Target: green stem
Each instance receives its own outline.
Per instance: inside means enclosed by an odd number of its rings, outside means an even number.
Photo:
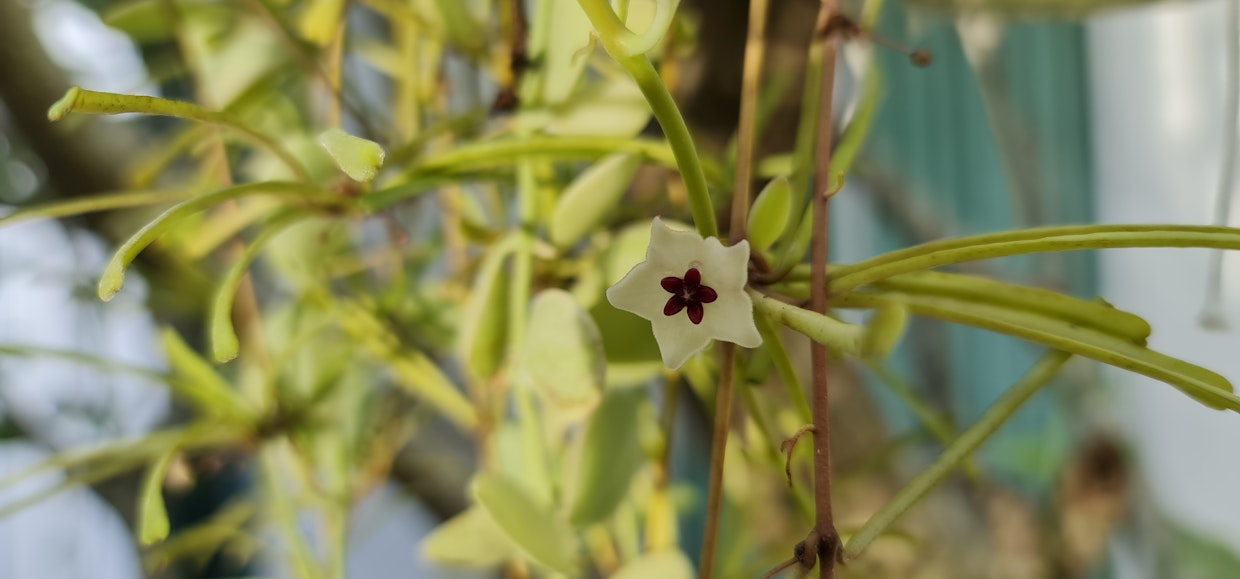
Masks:
[[[938,460],[909,483],[881,510],[869,519],[861,529],[849,539],[845,547],[847,557],[854,558],[862,554],[868,546],[900,517],[923,498],[1008,421],[1025,402],[1051,380],[1071,355],[1063,352],[1052,352],[1043,357],[1024,378],[1001,396],[983,415],[975,424],[961,434],[943,453]]]
[[[631,52],[626,35],[632,36],[619,20],[606,0],[578,0],[597,31],[606,50],[635,81],[648,102],[668,141],[685,184],[696,228],[703,237],[718,237],[718,228],[701,161],[688,128],[670,93],[650,61],[644,54]],[[665,2],[660,2],[658,7],[665,8]]]
[[[763,345],[771,356],[777,372],[789,398],[796,408],[800,424],[808,424],[812,422],[812,411],[806,398],[804,388],[795,371],[792,360],[777,329],[769,317],[765,316],[754,316],[757,328],[763,339]]]

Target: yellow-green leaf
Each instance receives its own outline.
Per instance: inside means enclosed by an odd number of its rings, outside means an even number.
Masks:
[[[605,383],[605,359],[600,332],[594,321],[571,294],[562,290],[553,289],[541,292],[533,301],[522,360],[523,365],[538,393],[555,408],[574,414],[583,414],[592,410],[597,403]]]
[[[571,246],[587,234],[614,212],[640,165],[640,158],[631,154],[615,154],[602,160],[584,172],[567,187],[555,208],[549,227],[550,236],[553,243],[562,248]]]
[[[600,522],[610,516],[627,495],[632,478],[642,464],[643,457],[639,442],[639,408],[645,394],[643,389],[613,389],[608,393],[590,421],[586,435],[577,485],[577,494],[572,507],[571,522],[579,527]]]
[[[482,263],[465,306],[457,341],[457,352],[472,376],[477,379],[488,379],[498,371],[503,361],[507,346],[508,295],[508,276],[503,264],[513,249],[515,238],[509,237],[508,241],[497,244],[491,248]]]
[[[238,392],[231,387],[227,381],[216,372],[212,365],[186,344],[175,330],[166,327],[162,334],[164,346],[174,377],[170,382],[175,391],[197,407],[204,413],[238,419],[253,418],[253,412]]]
[[[485,509],[473,506],[438,526],[422,543],[422,552],[428,560],[445,565],[475,568],[493,568],[518,555],[516,546],[495,523]]]
[[[768,183],[756,198],[750,211],[748,225],[748,237],[751,247],[758,250],[766,250],[778,239],[782,236],[790,220],[792,201],[791,183],[784,177],[777,177]]]
[[[505,534],[510,539],[533,561],[558,572],[572,576],[576,576],[577,540],[570,527],[551,506],[540,502],[518,483],[501,473],[491,472],[482,474],[473,482],[473,494],[477,502]]]
[[[691,579],[695,576],[692,564],[682,552],[677,551],[663,551],[645,554],[620,568],[610,579]]]
[[[146,474],[139,499],[138,538],[141,546],[149,546],[162,541],[167,537],[170,531],[170,526],[163,496],[163,483],[172,460],[178,454],[175,446],[162,455],[151,465]]]
[[[385,158],[385,152],[379,144],[369,140],[351,135],[338,128],[332,128],[320,134],[319,139],[320,143],[332,157],[340,169],[353,180],[364,183],[368,183],[374,179]]]

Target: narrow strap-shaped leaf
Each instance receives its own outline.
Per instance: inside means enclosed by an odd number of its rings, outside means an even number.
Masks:
[[[1221,375],[1184,361],[1148,349],[1133,342],[1064,320],[1029,311],[1009,309],[972,301],[938,297],[905,295],[895,298],[859,293],[849,293],[833,298],[833,304],[842,307],[879,307],[894,299],[905,302],[911,313],[976,327],[1043,344],[1052,348],[1076,354],[1168,383],[1205,405],[1217,409],[1229,409],[1240,412],[1240,398],[1232,394],[1231,384]]]
[[[210,314],[210,332],[212,344],[212,355],[216,362],[226,362],[236,357],[239,349],[238,339],[232,321],[232,311],[235,295],[242,278],[258,254],[272,238],[289,226],[313,215],[291,211],[282,211],[270,219],[261,232],[245,249],[241,256],[230,266],[213,299]]]
[[[11,225],[25,221],[72,216],[156,204],[182,201],[193,196],[193,192],[184,190],[172,191],[134,191],[99,195],[78,199],[41,204],[23,207],[6,216],[0,217],[0,226]]]
[[[139,95],[128,95],[93,91],[74,86],[58,101],[48,109],[49,121],[58,121],[70,113],[109,115],[131,113],[173,117],[220,125],[239,132],[260,144],[278,157],[301,181],[310,182],[310,177],[302,164],[273,138],[226,112],[211,111],[193,103]]]
[[[175,445],[163,453],[150,466],[143,482],[139,498],[138,508],[139,512],[137,530],[139,543],[143,546],[148,546],[161,542],[169,535],[170,525],[163,496],[163,483],[170,465],[178,450]]]
[[[954,264],[1026,254],[1113,248],[1158,247],[1240,249],[1240,229],[1224,227],[1162,225],[1090,225],[1037,228],[937,241],[887,253],[855,264],[834,267],[831,275],[830,290],[835,294],[905,273],[927,270]],[[802,266],[798,276],[808,275],[808,267]]]
[[[220,416],[245,422],[254,420],[256,413],[237,390],[232,388],[226,379],[218,374],[213,366],[185,343],[179,334],[171,328],[165,328],[163,332],[163,344],[175,377],[172,383],[174,390],[205,414]]]

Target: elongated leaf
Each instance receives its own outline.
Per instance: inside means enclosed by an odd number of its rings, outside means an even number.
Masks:
[[[520,554],[512,540],[508,538],[482,507],[474,506],[438,526],[422,543],[422,552],[428,560],[445,565],[479,568],[494,568]]]
[[[927,270],[954,264],[1026,254],[1094,249],[1148,247],[1240,249],[1240,229],[1224,227],[1164,225],[1090,225],[1036,228],[937,241],[887,253],[859,263],[833,268],[829,291],[838,293],[905,273]],[[801,268],[796,275],[803,280],[808,274],[808,268]]]
[[[813,340],[828,347],[834,354],[852,356],[861,356],[865,346],[866,332],[864,327],[846,323],[812,311],[784,303],[755,292],[751,292],[755,313],[766,316],[773,321],[782,324],[807,336]]]
[[[643,458],[639,442],[640,419],[639,408],[645,393],[642,389],[610,390],[591,419],[586,435],[577,485],[578,490],[572,509],[571,522],[579,527],[601,522],[611,515],[627,495],[632,478],[642,464]]]
[[[611,575],[611,579],[691,579],[695,577],[693,565],[683,553],[677,550],[675,551],[663,551],[645,554],[620,568],[615,574]]]
[[[58,101],[49,108],[48,117],[49,121],[58,121],[70,113],[110,115],[128,113],[136,113],[158,116],[167,116],[220,125],[236,131],[264,147],[277,156],[302,181],[310,181],[308,174],[300,162],[273,138],[234,117],[230,113],[209,110],[192,103],[139,95],[130,95],[92,91],[74,86]]]
[[[515,236],[492,247],[482,262],[464,309],[456,346],[457,353],[472,376],[477,379],[488,379],[497,372],[502,364],[507,346],[508,300],[508,276],[503,264],[515,246]]]
[[[548,505],[540,503],[515,481],[500,473],[482,473],[473,483],[473,494],[479,506],[485,510],[504,533],[532,560],[551,569],[575,577],[577,553],[577,540],[568,524]]]
[[[530,38],[544,40],[545,46],[531,46],[532,56],[541,64],[539,74],[527,76],[527,83],[537,83],[522,88],[521,95],[523,99],[542,104],[559,104],[570,97],[589,60],[583,49],[590,43],[591,26],[577,0],[545,0],[537,12],[539,20],[532,23]]]
[[[135,191],[112,194],[95,195],[87,198],[61,201],[23,207],[7,215],[0,218],[0,226],[11,225],[24,221],[71,216],[127,208],[183,201],[193,196],[193,192],[186,190],[173,190],[169,191]]]
[[[174,446],[159,457],[149,468],[143,483],[139,499],[138,535],[139,543],[143,546],[149,546],[164,540],[169,534],[170,526],[163,496],[163,484],[169,467],[178,450]]]
[[[1130,341],[1067,321],[1028,311],[1008,309],[986,304],[943,297],[915,296],[897,297],[907,305],[911,313],[982,328],[1043,344],[1055,349],[1076,354],[1153,378],[1168,383],[1205,405],[1217,409],[1229,409],[1240,412],[1240,398],[1232,394],[1232,386],[1223,376],[1179,359],[1173,358],[1138,345]],[[849,293],[835,298],[835,304],[845,307],[872,307],[889,303],[893,298],[857,293]]]
[[[894,277],[875,283],[876,287],[885,291],[923,295],[935,295],[1026,310],[1065,320],[1123,338],[1143,345],[1152,330],[1142,317],[1115,308],[1104,302],[1083,300],[1054,291],[996,281],[980,277],[939,272],[918,272]]]
[[[551,239],[558,247],[567,248],[589,233],[609,215],[614,214],[616,208],[632,180],[640,164],[640,158],[631,154],[618,154],[607,157],[580,175],[565,191],[556,205],[549,227]]]
[[[749,215],[748,228],[748,239],[753,249],[766,250],[778,239],[782,236],[791,218],[792,191],[789,181],[784,177],[777,177],[768,183],[755,200]]]

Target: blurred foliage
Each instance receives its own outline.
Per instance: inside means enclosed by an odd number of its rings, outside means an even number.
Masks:
[[[426,539],[421,553],[444,565],[504,570],[511,576],[690,577],[693,573],[677,516],[701,511],[704,495],[669,476],[679,400],[692,395],[709,408],[720,369],[709,348],[679,372],[664,371],[647,322],[612,307],[602,294],[644,257],[653,215],[689,220],[704,234],[716,234],[714,206],[731,198],[737,150],[699,154],[670,95],[671,69],[702,40],[694,14],[663,0],[617,2],[631,34],[600,0],[482,1],[418,0],[132,0],[98,5],[103,20],[142,47],[152,71],[178,99],[72,89],[48,111],[53,122],[124,113],[181,119],[164,125],[130,119],[111,130],[139,132],[144,146],[121,171],[127,190],[20,207],[0,224],[122,210],[146,223],[120,246],[100,278],[98,296],[110,300],[144,250],[202,268],[214,282],[210,298],[196,307],[203,335],[163,331],[169,371],[153,374],[178,397],[185,412],[173,425],[144,437],[73,450],[0,480],[0,490],[47,471],[66,470],[65,484],[0,509],[6,514],[60,491],[144,467],[135,532],[152,575],[180,560],[201,563],[218,552],[244,559],[268,549],[299,579],[343,577],[351,508],[395,473],[406,445],[466,440],[473,453],[473,481],[453,480],[448,469],[421,471],[469,503]],[[1157,378],[1212,408],[1240,411],[1240,402],[1223,376],[1146,348],[1149,324],[1108,304],[974,276],[930,270],[973,261],[1033,253],[1128,247],[1240,248],[1240,229],[1178,226],[1077,226],[1015,231],[933,242],[830,268],[833,307],[875,311],[861,326],[795,306],[808,294],[809,196],[819,96],[813,78],[822,58],[819,44],[806,48],[808,72],[796,149],[753,160],[766,184],[749,215],[755,310],[766,343],[739,358],[743,409],[727,458],[720,577],[756,576],[785,557],[813,520],[808,455],[790,455],[786,485],[781,443],[810,420],[802,382],[804,335],[875,366],[900,341],[908,316],[928,317],[1018,337],[1054,350],[971,427],[957,428],[904,389],[904,397],[947,450],[904,490],[864,499],[868,522],[844,530],[856,569],[882,570],[894,551],[922,548],[936,534],[898,531],[895,521],[959,467],[984,482],[967,458],[1075,355]],[[194,526],[171,528],[164,500],[188,484],[185,463],[214,452],[255,464],[260,482],[235,502]],[[848,173],[863,144],[882,92],[882,71],[871,59],[831,169],[833,179]],[[4,346],[5,356],[53,356],[116,371],[116,364],[61,352]],[[887,461],[902,441],[873,440],[872,463]],[[992,3],[986,7],[1044,9],[1052,3]],[[777,85],[757,104],[773,110]]]

